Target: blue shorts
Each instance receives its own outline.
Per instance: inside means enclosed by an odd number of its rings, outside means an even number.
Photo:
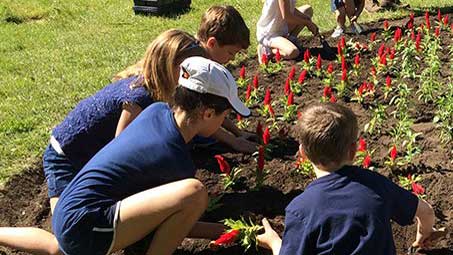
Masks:
[[[116,229],[119,217],[120,206],[121,202],[118,202],[105,208],[91,209],[88,212],[86,208],[60,212],[60,208],[56,209],[52,219],[52,227],[55,235],[58,241],[59,247],[63,254],[68,255],[105,255],[111,253],[114,244],[116,233]]]
[[[58,154],[53,147],[49,144],[46,149],[43,156],[43,167],[46,180],[48,188],[48,194],[49,198],[55,197],[59,197],[63,191],[66,187],[80,170],[80,169],[74,167],[72,163],[68,159],[66,156]]]

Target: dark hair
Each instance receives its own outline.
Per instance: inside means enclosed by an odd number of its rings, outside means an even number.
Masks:
[[[327,166],[333,164],[338,164],[347,158],[348,152],[351,144],[357,140],[358,130],[358,126],[357,119],[353,111],[346,107],[336,103],[318,103],[308,106],[302,110],[300,119],[295,127],[295,131],[303,148],[305,153],[309,160],[315,164],[321,164]]]
[[[216,115],[220,114],[226,110],[231,108],[230,104],[226,98],[211,94],[207,93],[200,93],[193,91],[179,85],[176,89],[174,96],[174,102],[171,107],[178,107],[188,113],[189,117],[195,117],[196,111],[204,109],[209,108],[214,110]]]
[[[250,32],[241,15],[234,7],[226,5],[222,6],[215,5],[211,7],[203,14],[200,26],[197,35],[198,38],[201,42],[206,43],[209,37],[215,37],[220,46],[229,45],[238,45],[243,49],[247,49],[250,44]]]

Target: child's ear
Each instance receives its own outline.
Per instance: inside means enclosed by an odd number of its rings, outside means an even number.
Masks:
[[[206,108],[205,110],[204,108],[203,115],[203,120],[206,120],[211,118],[215,116],[215,112],[214,110],[210,108]]]
[[[214,37],[209,37],[207,40],[206,44],[208,48],[214,48],[217,44],[217,39]]]

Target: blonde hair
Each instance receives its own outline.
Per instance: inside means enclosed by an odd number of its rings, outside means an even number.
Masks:
[[[301,145],[308,159],[316,165],[320,164],[326,166],[334,164],[340,164],[347,159],[351,144],[357,141],[358,129],[357,118],[353,112],[348,108],[339,104],[333,103],[318,103],[307,107],[301,112],[301,116],[295,128]]]
[[[179,69],[179,64],[185,59],[192,56],[206,56],[205,52],[199,45],[195,38],[186,32],[174,29],[170,29],[162,33],[155,39],[151,42],[147,49],[143,58],[132,66],[130,66],[123,71],[114,76],[114,80],[117,80],[134,76],[140,76],[132,85],[132,87],[143,86],[146,88],[152,98],[157,101],[173,102],[173,94],[177,85],[177,77],[175,77],[175,68]]]

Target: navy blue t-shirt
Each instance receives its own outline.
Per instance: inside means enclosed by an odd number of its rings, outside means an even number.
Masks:
[[[57,238],[69,238],[74,241],[78,240],[76,235],[84,235],[82,229],[90,229],[90,225],[102,215],[102,211],[107,209],[119,201],[134,194],[161,185],[187,178],[194,177],[196,169],[192,161],[189,148],[177,127],[172,111],[166,103],[155,103],[146,109],[115,139],[98,152],[82,169],[71,182],[61,195],[54,212],[53,221],[53,229]]]
[[[79,102],[76,107],[72,110],[60,124],[53,129],[52,134],[58,142],[66,157],[69,159],[76,169],[80,169],[102,148],[114,138],[119,119],[123,108],[123,104],[128,103],[135,103],[143,109],[150,105],[153,101],[147,90],[142,86],[131,88],[132,84],[137,81],[138,77],[134,76],[129,78],[120,80],[107,86],[93,95]]]
[[[394,221],[403,226],[412,224],[418,204],[418,198],[414,195],[377,173],[354,166],[346,166],[339,170],[316,180],[309,184],[303,193],[295,198],[286,208],[285,227],[280,255],[339,254],[365,254],[388,255],[396,254],[390,220]]]

